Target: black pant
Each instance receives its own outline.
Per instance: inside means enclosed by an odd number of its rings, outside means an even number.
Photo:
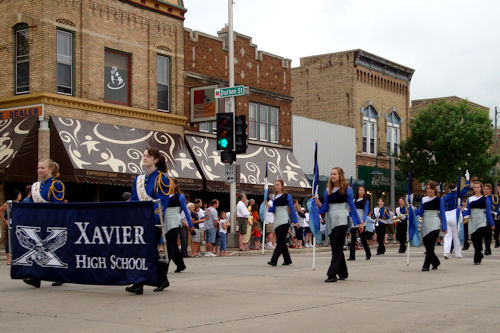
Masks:
[[[169,230],[166,235],[166,244],[169,261],[171,260],[175,263],[178,268],[183,269],[186,267],[184,263],[183,258],[177,245],[177,241],[181,227],[177,227]]]
[[[180,236],[181,250],[180,250],[182,257],[189,257],[188,250],[187,252],[188,242],[188,229],[183,225],[182,224],[180,232]]]
[[[359,228],[357,227],[353,227],[350,229],[351,239],[350,250],[350,254],[349,258],[354,260],[355,258],[356,245],[357,235]],[[363,233],[359,233],[359,236],[365,252],[367,258],[371,257],[371,253],[365,236],[365,232],[361,232]]]
[[[335,227],[329,235],[332,252],[332,256],[331,263],[327,272],[328,277],[336,277],[337,274],[341,278],[347,278],[348,274],[347,267],[343,250],[347,229],[347,225],[344,225]]]
[[[432,267],[437,267],[440,263],[439,259],[438,258],[435,254],[435,246],[437,239],[438,239],[440,230],[434,230],[429,233],[424,237],[423,238],[424,245],[426,250],[425,258],[423,268],[429,268],[432,263]]]
[[[495,220],[495,228],[494,233],[495,245],[500,245],[500,220]]]
[[[157,268],[158,286],[160,286],[163,282],[168,281],[167,275],[168,271],[169,263],[162,260],[159,255],[158,251],[156,251],[157,264]],[[155,243],[159,245],[163,230],[163,229],[159,228],[156,228],[155,233]],[[143,286],[142,282],[133,285],[137,286]]]
[[[486,229],[488,227],[480,227],[482,228],[478,228],[475,232],[471,234],[471,238],[474,248],[474,263],[481,263],[482,257],[483,259],[482,248],[482,243]]]
[[[407,231],[408,224],[406,220],[397,224],[396,239],[400,244],[399,252],[404,252],[406,251]]]
[[[280,256],[283,255],[284,263],[287,264],[293,263],[292,262],[286,243],[286,239],[289,227],[288,223],[276,227],[275,231],[277,240],[276,241],[276,247],[274,250],[271,260],[272,263],[276,264]]]
[[[377,227],[376,225],[377,243],[378,243],[377,254],[384,254],[385,252],[384,238],[385,236],[386,226],[384,223],[379,223],[379,224]]]
[[[490,227],[488,225],[484,230],[483,235],[485,246],[485,251],[491,253],[491,247],[492,235],[492,231]]]

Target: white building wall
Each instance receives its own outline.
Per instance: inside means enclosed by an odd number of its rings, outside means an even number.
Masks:
[[[351,176],[356,179],[356,142],[355,129],[350,127],[342,126],[330,123],[294,115],[292,120],[293,150],[294,155],[306,174],[313,174],[314,152],[314,143],[316,139],[318,143],[318,157],[319,171],[320,175],[329,176],[330,172],[333,167],[341,167],[344,171],[345,176],[348,181]]]

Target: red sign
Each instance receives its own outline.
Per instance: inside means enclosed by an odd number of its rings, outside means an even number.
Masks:
[[[41,105],[37,105],[35,106],[29,106],[17,108],[6,109],[0,110],[0,120],[19,118],[38,117],[43,116],[43,106]]]

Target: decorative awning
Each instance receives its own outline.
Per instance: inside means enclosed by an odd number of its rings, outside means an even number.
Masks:
[[[177,178],[182,189],[201,190],[203,185],[203,180],[189,152],[180,135],[141,129],[119,126],[61,117],[51,117],[51,156],[61,165],[61,179],[71,181],[130,186],[135,176],[144,172],[142,165],[142,154],[148,146],[157,147],[166,158],[169,176]]]
[[[38,135],[37,131],[38,117],[30,117],[28,118],[13,118],[0,121],[0,173],[4,181],[35,181],[37,176],[36,170],[38,153]]]
[[[286,187],[287,191],[297,196],[308,196],[311,192],[311,188],[308,180],[294,156],[292,150],[249,144],[246,154],[237,155],[237,159],[236,164],[240,164],[240,182],[237,186],[240,191],[253,194],[262,194],[264,182],[266,161],[268,163],[268,182],[272,185],[276,179],[282,179]],[[220,158],[220,153],[216,148],[216,139],[190,135],[186,135],[186,141],[200,170],[205,178],[207,191],[229,192],[229,184],[225,182],[225,167]]]

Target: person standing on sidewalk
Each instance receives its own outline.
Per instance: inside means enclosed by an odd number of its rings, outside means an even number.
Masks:
[[[217,199],[213,199],[210,205],[205,212],[205,220],[206,242],[206,249],[205,256],[217,256],[213,251],[213,246],[215,242],[217,231],[218,233],[218,223],[219,219],[217,209],[219,205],[219,201]]]
[[[426,195],[422,200],[419,208],[415,214],[423,218],[420,227],[422,233],[423,241],[426,250],[424,263],[421,271],[429,271],[431,264],[433,270],[436,270],[440,264],[439,258],[435,255],[435,246],[441,229],[446,236],[447,232],[447,226],[444,200],[436,196],[437,185],[434,181],[430,181],[426,186]]]
[[[356,192],[356,195],[354,200],[354,204],[361,221],[361,225],[365,226],[365,222],[370,210],[369,207],[369,201],[366,197],[366,192],[364,186],[359,186]],[[350,230],[351,236],[350,255],[347,260],[355,260],[355,256],[357,235],[359,228],[358,226],[352,226]],[[366,260],[370,260],[371,256],[371,252],[365,236],[366,232],[363,227],[363,232],[359,232],[359,237],[365,252]]]
[[[292,262],[286,243],[286,239],[289,227],[289,216],[291,215],[292,220],[295,225],[298,225],[298,218],[293,203],[293,199],[291,195],[286,192],[283,180],[279,179],[275,181],[274,186],[275,193],[272,205],[269,205],[266,201],[266,206],[270,212],[274,212],[274,223],[277,240],[277,245],[274,251],[271,260],[267,263],[272,266],[276,266],[279,258],[282,254],[284,260],[283,265],[290,265]]]
[[[245,194],[241,194],[240,199],[237,204],[236,211],[239,230],[239,251],[247,251],[247,244],[243,241],[248,230],[248,220],[250,213],[247,207],[247,199]]]
[[[353,190],[345,179],[343,170],[339,167],[335,167],[331,171],[327,187],[324,193],[324,201],[321,205],[319,198],[315,197],[316,204],[320,206],[319,213],[326,213],[325,219],[326,233],[329,236],[332,253],[332,257],[330,266],[327,272],[327,278],[324,282],[337,282],[337,275],[339,280],[343,280],[348,278],[348,272],[343,250],[347,230],[348,216],[351,216],[354,225],[359,227],[361,233],[363,229],[355,204],[354,206]]]

